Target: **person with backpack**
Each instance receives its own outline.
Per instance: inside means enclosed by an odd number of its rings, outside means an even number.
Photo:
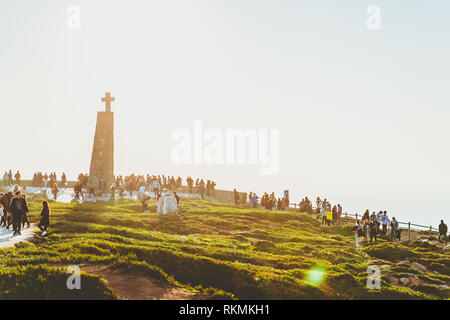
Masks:
[[[438,240],[439,242],[442,235],[444,238],[445,244],[447,244],[447,239],[446,235],[448,231],[448,227],[447,226],[442,219],[441,222],[439,226],[439,233]]]

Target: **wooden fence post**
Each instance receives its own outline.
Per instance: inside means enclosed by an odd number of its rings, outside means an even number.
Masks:
[[[411,238],[411,231],[410,222],[408,222],[408,239],[410,242]]]
[[[432,226],[430,226],[430,237],[432,234]]]

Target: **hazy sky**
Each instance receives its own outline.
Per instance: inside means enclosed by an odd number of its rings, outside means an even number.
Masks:
[[[308,194],[312,198],[321,195],[344,205],[344,211],[357,212],[385,209],[401,219],[436,225],[440,218],[450,218],[448,203],[450,192],[449,106],[450,70],[450,1],[372,1],[178,0],[131,0],[127,1],[97,0],[17,0],[0,2],[0,99],[3,154],[0,169],[20,170],[29,178],[35,170],[65,172],[73,179],[80,171],[88,172],[97,112],[105,109],[100,101],[106,91],[111,91],[116,100],[113,104],[116,120],[116,173],[147,173],[207,177],[216,180],[219,188],[258,192],[290,190],[293,202]],[[192,129],[196,120],[202,121],[205,127],[221,130],[243,128],[280,130],[280,169],[278,175],[262,176],[257,166],[175,165],[171,160],[171,133],[178,129]],[[377,4],[381,10],[381,30],[368,30],[366,8]],[[77,4],[81,9],[81,30],[67,29],[67,7]]]

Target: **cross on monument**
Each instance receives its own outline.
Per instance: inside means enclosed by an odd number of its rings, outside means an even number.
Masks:
[[[115,98],[113,97],[111,97],[111,93],[110,92],[106,92],[105,96],[106,97],[102,98],[102,102],[105,102],[105,108],[106,112],[111,112],[111,102],[115,102]]]

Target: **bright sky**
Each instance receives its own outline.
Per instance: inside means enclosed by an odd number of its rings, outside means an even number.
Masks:
[[[65,172],[73,180],[80,171],[88,172],[97,112],[105,109],[100,101],[106,91],[111,91],[116,100],[113,104],[116,120],[116,173],[147,173],[207,177],[216,180],[219,188],[258,192],[290,190],[292,200],[297,202],[305,195],[314,198],[319,195],[340,203],[351,213],[384,209],[402,220],[437,225],[441,218],[449,220],[450,167],[449,126],[450,49],[449,34],[450,2],[443,0],[415,1],[359,0],[348,1],[252,0],[137,0],[123,1],[101,0],[17,0],[0,2],[0,96],[3,155],[0,170],[19,169],[29,178],[35,170]],[[205,127],[222,130],[244,128],[280,130],[280,169],[278,175],[262,176],[257,166],[177,165],[171,161],[171,133],[178,129],[192,129],[195,120],[202,121]],[[366,8],[377,4],[381,10],[381,30],[368,30]],[[81,30],[67,29],[67,7],[77,4],[81,9]]]

